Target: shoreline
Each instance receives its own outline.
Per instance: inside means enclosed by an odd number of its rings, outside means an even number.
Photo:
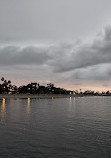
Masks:
[[[4,99],[2,98],[8,99],[13,98],[18,99],[16,98],[23,99],[28,99],[26,98],[35,99],[46,99],[61,98],[65,98],[76,97],[78,96],[73,95],[69,95],[65,94],[67,95],[63,94],[57,94],[59,95],[55,94],[0,94],[0,99]]]
[[[72,95],[68,94],[70,95],[64,94],[0,94],[0,99],[4,99],[2,98],[7,99],[12,99],[10,98],[15,99],[29,99],[27,98],[34,99],[47,99],[62,98],[67,98],[74,97],[72,98],[79,97],[97,97],[102,96],[103,97],[107,96],[110,97],[111,95],[85,95],[87,96],[83,95],[79,96],[81,95],[76,95],[70,94]]]

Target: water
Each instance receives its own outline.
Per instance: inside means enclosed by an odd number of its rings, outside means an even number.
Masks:
[[[84,97],[82,98],[71,98],[47,99],[12,99],[0,100],[0,158],[110,158],[111,156],[111,97]]]

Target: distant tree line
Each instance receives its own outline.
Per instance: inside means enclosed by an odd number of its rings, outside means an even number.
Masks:
[[[57,88],[53,85],[55,84],[49,83],[45,86],[41,85],[38,83],[32,82],[26,85],[23,85],[19,87],[15,86],[17,85],[12,85],[10,80],[7,81],[3,76],[1,79],[2,84],[1,82],[0,87],[0,94],[8,94],[6,93],[13,94],[17,93],[22,94],[22,93],[37,94],[68,94],[71,92],[67,90],[62,88]]]
[[[21,86],[18,88],[18,92],[21,93],[37,94],[69,94],[70,92],[69,91],[62,88],[57,88],[53,85],[55,84],[50,83],[45,86],[41,85],[38,83],[29,83],[31,84]]]
[[[82,92],[81,88],[78,92],[78,90],[73,91],[67,90],[63,88],[59,88],[55,87],[53,83],[49,83],[45,86],[38,84],[40,83],[32,82],[26,85],[24,85],[17,87],[16,85],[12,85],[11,81],[10,80],[6,80],[3,76],[1,79],[0,90],[0,94],[71,94],[79,96],[98,96],[100,95],[105,96],[105,95],[109,96],[111,95],[110,91],[102,92],[103,93],[96,92],[89,90],[87,90],[83,92]]]

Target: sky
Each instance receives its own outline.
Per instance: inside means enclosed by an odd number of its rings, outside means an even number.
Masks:
[[[56,87],[61,87],[66,88],[72,90],[89,90],[102,91],[111,90],[111,21],[111,0],[8,0],[0,0],[0,77],[4,76],[7,80],[11,79],[12,83],[18,86],[30,83],[31,82],[38,82],[43,85],[45,85],[50,82],[55,84]]]

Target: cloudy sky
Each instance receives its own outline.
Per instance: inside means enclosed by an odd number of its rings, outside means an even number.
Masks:
[[[6,79],[10,79],[13,84],[20,85],[26,84],[32,81],[34,82],[38,82],[45,85],[47,83],[51,82],[55,84],[55,86],[74,90],[79,89],[85,90],[90,89],[98,91],[111,90],[111,7],[111,0],[0,0],[0,77],[4,76]]]

